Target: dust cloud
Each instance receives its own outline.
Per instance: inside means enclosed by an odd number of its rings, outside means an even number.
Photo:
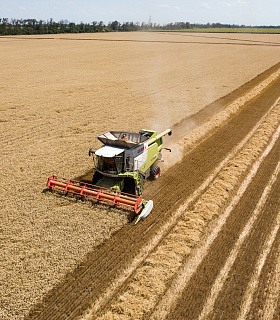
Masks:
[[[172,136],[165,136],[163,139],[163,147],[162,154],[164,162],[160,165],[163,172],[182,160],[184,155],[187,151],[184,146],[184,139],[186,138],[193,128],[194,128],[199,124],[191,118],[187,118],[171,127],[172,132]],[[171,149],[171,153],[170,151],[163,149],[165,148]]]
[[[182,160],[183,158],[184,152],[183,154],[183,149],[179,144],[175,143],[170,143],[167,147],[171,149],[171,153],[167,150],[163,150],[162,153],[163,157],[163,161],[165,161],[160,164],[160,166],[163,173],[165,171],[174,165]]]

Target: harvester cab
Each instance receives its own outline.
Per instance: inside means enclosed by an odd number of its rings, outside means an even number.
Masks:
[[[114,131],[109,131],[96,137],[104,144],[98,151],[89,150],[89,156],[93,156],[95,171],[91,184],[79,181],[70,180],[54,175],[48,178],[47,186],[50,191],[54,190],[62,192],[66,194],[70,193],[85,199],[89,199],[106,204],[117,206],[134,211],[138,216],[136,223],[141,219],[147,217],[153,208],[153,200],[147,201],[141,198],[143,188],[144,180],[151,176],[154,179],[158,179],[160,175],[160,169],[158,162],[163,161],[161,152],[163,148],[163,136],[172,134],[172,130],[168,129],[158,135],[156,131],[146,130],[142,130],[138,133]]]
[[[89,150],[89,155],[93,157],[95,168],[95,173],[92,180],[92,184],[109,188],[118,192],[124,192],[140,196],[143,191],[144,180],[150,177],[153,179],[158,179],[160,175],[160,168],[157,163],[164,160],[162,158],[163,136],[167,134],[171,135],[172,131],[169,129],[158,135],[156,131],[146,130],[142,130],[138,133],[115,131],[109,131],[96,137],[104,144],[98,151]]]

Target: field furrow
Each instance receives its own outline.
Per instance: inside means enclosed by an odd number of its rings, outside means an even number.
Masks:
[[[179,293],[189,289],[186,282],[175,295],[172,290],[182,271],[232,202],[254,165],[259,162],[259,166],[241,197],[256,183],[255,194],[247,203],[257,204],[276,166],[277,158],[272,158],[266,174],[259,175],[260,170],[274,152],[280,118],[279,102],[280,90],[279,35],[227,35],[131,32],[117,33],[38,36],[0,37],[1,48],[0,123],[1,170],[0,195],[0,319],[68,319],[109,317],[133,319],[155,317],[163,304],[167,304],[164,317],[180,316],[188,306]],[[172,148],[172,153],[164,153],[165,162],[162,166],[162,177],[156,182],[146,181],[143,198],[155,201],[151,216],[134,226],[131,222],[133,217],[127,212],[45,192],[47,178],[54,174],[68,178],[90,181],[93,173],[92,159],[88,157],[88,149],[101,146],[95,138],[98,134],[110,130],[138,131],[143,128],[161,131],[172,127],[173,135],[164,140],[164,146]],[[238,304],[243,306],[244,313],[253,319],[256,315],[275,319],[279,311],[279,254],[279,233],[275,227],[258,238],[259,233],[254,233],[259,244],[252,258],[252,265],[240,264],[256,276],[248,275],[246,294],[253,301],[246,306],[240,297]],[[273,207],[276,227],[278,201],[271,197],[279,180],[272,184],[263,208]],[[239,232],[230,229],[229,236],[237,240],[251,215],[246,210],[239,222]],[[204,296],[209,296],[212,286],[223,264],[203,285]],[[221,294],[216,291],[206,313],[212,315],[211,306],[222,303]],[[224,264],[236,242],[228,242],[219,249],[227,251],[223,258]],[[198,298],[193,314],[200,314],[205,303]],[[222,229],[226,226],[239,206],[235,204]],[[193,276],[203,283],[203,275],[194,272]],[[253,225],[261,225],[261,212]],[[231,266],[227,277],[231,283],[233,275]],[[235,266],[240,254],[228,264]],[[233,287],[233,296],[238,295],[238,287]],[[164,303],[169,291],[173,298]],[[264,180],[258,188],[257,177]],[[269,145],[273,149],[263,156]],[[246,252],[245,240],[240,246]],[[228,290],[225,282],[221,290]],[[268,224],[273,226],[272,217]],[[173,311],[178,302],[180,307]]]
[[[170,288],[167,295],[160,304],[165,308],[175,300],[182,283],[186,283],[186,279],[191,277],[191,270],[195,271],[204,256],[209,249],[210,243],[196,254],[187,264],[183,263],[185,257],[189,255],[191,249],[200,239],[205,227],[205,221],[211,221],[215,216],[218,216],[225,204],[229,199],[233,189],[239,183],[240,178],[252,161],[263,148],[269,139],[274,126],[278,127],[280,121],[279,106],[279,102],[274,105],[279,116],[271,115],[271,119],[264,119],[262,125],[264,124],[268,132],[261,126],[245,147],[233,158],[229,160],[209,186],[205,193],[201,195],[198,202],[194,204],[191,211],[186,204],[183,210],[180,207],[181,215],[179,221],[153,253],[148,257],[134,275],[132,281],[128,284],[127,289],[118,299],[118,302],[112,305],[111,310],[102,318],[106,319],[112,317],[112,313],[116,314],[120,313],[133,318],[137,318],[141,319],[144,315],[149,313],[153,307],[157,302],[157,298],[165,292],[170,284],[171,279],[177,278],[175,275],[183,264],[187,273],[183,274],[173,281],[177,283],[172,284],[173,292]],[[160,311],[156,311],[154,317],[155,319],[164,317]],[[279,129],[274,133],[273,145],[279,136]],[[135,306],[135,298],[139,301],[144,300]],[[222,215],[222,222],[227,218]],[[233,208],[231,202],[228,208]],[[270,122],[273,118],[274,125]],[[198,298],[194,298],[193,303]],[[257,171],[253,166],[254,172]]]
[[[200,144],[176,166],[171,170],[166,171],[155,191],[153,191],[154,185],[149,186],[148,191],[153,194],[156,206],[152,216],[134,229],[129,229],[124,228],[107,242],[105,247],[100,247],[100,253],[96,252],[83,264],[87,270],[85,274],[76,269],[75,278],[79,278],[74,289],[69,278],[67,279],[57,293],[58,288],[50,294],[43,309],[39,307],[41,317],[43,318],[51,314],[54,305],[59,305],[59,310],[55,317],[61,318],[71,307],[72,313],[67,313],[69,317],[76,317],[87,304],[92,300],[94,312],[89,312],[88,319],[96,314],[98,310],[102,311],[100,315],[104,314],[106,307],[113,306],[106,312],[113,312],[121,316],[125,308],[114,308],[118,295],[121,301],[133,301],[134,311],[143,316],[153,308],[153,303],[157,304],[157,299],[165,290],[166,284],[155,287],[156,293],[155,298],[149,299],[140,292],[138,296],[125,294],[127,288],[133,290],[133,286],[126,281],[131,276],[134,284],[138,282],[150,288],[149,293],[153,287],[148,281],[145,285],[143,273],[138,278],[135,273],[139,265],[141,270],[153,269],[154,264],[150,260],[148,254],[158,245],[169,239],[166,235],[177,220],[172,208],[167,209],[171,203],[180,206],[180,199],[187,199],[203,182],[208,175],[215,171],[219,159],[225,159],[234,147],[241,142],[242,148],[237,149],[240,153],[237,167],[229,158],[224,162],[230,167],[224,171],[230,173],[234,168],[241,167],[240,175],[244,174],[251,162],[270,140],[272,132],[276,130],[279,122],[279,105],[275,102],[279,96],[277,80],[265,89],[265,93],[256,97],[250,101],[228,122]],[[192,216],[196,224],[189,223],[189,218],[183,223],[187,224],[181,227],[193,233],[189,242],[183,241],[178,243],[178,256],[174,252],[174,245],[165,248],[161,253],[173,255],[173,263],[163,263],[166,269],[161,266],[161,270],[167,278],[168,284],[168,278],[180,265],[177,256],[183,257],[189,254],[192,247],[196,245],[204,231],[205,221],[211,221],[213,214],[206,214],[199,219],[195,210]],[[136,304],[135,302],[140,296],[144,299],[149,300],[149,304]],[[68,304],[64,305],[63,298],[59,292],[67,292]],[[147,279],[156,279],[157,272],[148,275]],[[242,140],[247,134],[249,138],[242,146]],[[166,225],[164,220],[171,221],[173,216],[174,222]],[[249,162],[242,166],[243,159],[249,159]],[[256,123],[262,119],[263,123],[256,127]],[[169,190],[164,191],[164,185],[169,185]],[[208,183],[208,185],[219,172],[219,170]],[[176,173],[180,173],[180,180],[176,177]],[[157,231],[157,236],[149,239]],[[222,199],[227,197],[221,192]],[[265,134],[264,126],[269,131]],[[167,265],[172,266],[171,269],[167,269]],[[141,308],[146,308],[140,313]],[[248,140],[252,143],[251,148]],[[236,183],[241,180],[237,178]],[[181,187],[183,182],[185,187]],[[114,257],[119,257],[116,261]]]

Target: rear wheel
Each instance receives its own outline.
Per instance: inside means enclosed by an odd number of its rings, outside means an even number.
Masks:
[[[153,180],[157,180],[160,176],[160,167],[156,166],[155,166],[151,168],[151,177]]]

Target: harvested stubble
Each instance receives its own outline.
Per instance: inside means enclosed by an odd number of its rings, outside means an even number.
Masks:
[[[230,92],[277,62],[277,47],[263,47],[229,46],[222,44],[212,45],[212,41],[220,43],[219,37],[204,44],[190,44],[176,38],[176,43],[171,41],[172,36],[163,34],[130,33],[126,34],[79,35],[36,37],[1,37],[1,84],[0,88],[1,130],[0,144],[2,153],[0,163],[1,170],[0,195],[1,228],[0,297],[1,316],[5,319],[20,319],[27,313],[31,305],[39,301],[43,295],[84,257],[86,253],[105,239],[127,222],[127,215],[117,210],[99,208],[42,193],[48,176],[54,173],[71,178],[81,175],[91,167],[92,163],[87,156],[88,147],[97,147],[94,137],[101,132],[111,129],[139,130],[143,127],[161,130],[196,112],[212,101]],[[252,39],[262,39],[257,34]]]
[[[191,248],[200,241],[205,231],[207,224],[222,213],[224,206],[233,194],[233,192],[240,182],[247,169],[262,152],[273,134],[278,127],[280,122],[280,102],[278,100],[274,107],[263,120],[254,134],[248,142],[227,164],[216,177],[205,192],[195,204],[191,210],[182,210],[180,219],[173,229],[165,238],[155,251],[151,253],[141,266],[137,269],[133,278],[127,286],[125,291],[112,306],[110,310],[100,317],[100,319],[141,319],[151,311],[156,305],[160,296],[165,292],[171,280],[182,265],[183,262],[191,251]],[[89,319],[90,311],[83,319]],[[158,319],[158,313],[154,319]]]
[[[180,161],[184,153],[189,152],[200,142],[212,131],[230,118],[230,116],[234,114],[249,101],[259,94],[271,83],[280,76],[280,70],[278,70],[265,80],[263,81],[249,92],[232,103],[226,107],[226,109],[213,116],[210,120],[195,128],[191,132],[191,134],[189,134],[182,139],[170,146],[174,149],[176,153],[176,157],[173,157],[174,153],[172,155],[167,153],[167,165],[163,164],[163,169],[175,164],[176,162]]]

